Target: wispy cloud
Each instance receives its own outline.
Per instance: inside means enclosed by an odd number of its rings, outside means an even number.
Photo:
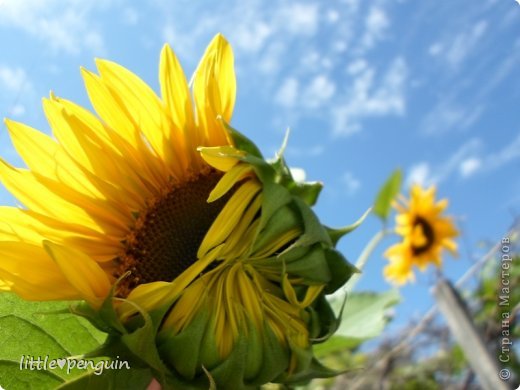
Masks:
[[[22,96],[25,100],[33,98],[34,88],[32,83],[29,79],[25,70],[19,66],[13,67],[4,65],[0,65],[0,101],[8,110],[3,114],[12,117],[20,117],[26,113],[26,109],[25,105],[21,100]]]
[[[305,147],[299,147],[292,145],[287,146],[286,154],[291,157],[317,157],[322,155],[325,151],[325,146],[318,144],[314,145]]]
[[[100,32],[96,31],[92,23],[89,23],[89,17],[93,10],[107,5],[106,1],[102,6],[98,3],[91,3],[73,0],[50,0],[30,1],[4,0],[1,7],[0,18],[0,26],[6,26],[20,30],[41,41],[55,51],[63,51],[74,54],[78,53],[83,49],[93,50],[97,53],[104,52],[105,48],[104,41]]]
[[[480,139],[474,138],[461,145],[450,157],[443,162],[439,163],[435,163],[421,162],[412,166],[405,181],[408,186],[415,183],[425,185],[437,184],[445,180],[453,174],[456,173],[461,172],[461,164],[464,164],[467,160],[475,157],[482,147],[482,142]]]
[[[444,135],[454,131],[471,130],[486,113],[490,105],[489,96],[495,92],[520,64],[520,39],[510,39],[512,31],[508,30],[506,19],[498,26],[490,27],[490,5],[486,3],[477,3],[472,11],[461,17],[459,23],[453,23],[453,19],[439,32],[428,48],[425,74],[431,74],[435,70],[435,79],[427,80],[423,83],[424,88],[432,88],[432,83],[443,91],[431,105],[431,109],[425,116],[420,125],[421,132],[426,135]],[[443,9],[445,13],[453,13],[453,7],[446,5]],[[498,12],[495,7],[492,12]]]
[[[299,83],[297,79],[293,77],[287,77],[282,83],[275,95],[275,102],[282,106],[289,108],[294,107],[297,101],[299,92]]]
[[[378,41],[384,39],[386,31],[390,25],[390,21],[385,12],[381,7],[376,6],[372,6],[366,16],[365,21],[365,29],[364,34],[361,39],[360,50],[365,51],[371,49]]]
[[[352,89],[348,91],[344,97],[343,104],[338,104],[333,110],[334,123],[335,123],[333,130],[335,135],[347,136],[359,131],[361,128],[361,119],[368,117],[390,115],[400,115],[404,114],[406,107],[405,90],[408,68],[404,58],[398,57],[392,61],[387,71],[381,78],[377,79],[375,70],[373,67],[356,64],[355,67],[359,71],[354,80]]]
[[[345,193],[350,196],[354,195],[360,188],[361,187],[361,183],[359,179],[351,172],[347,171],[348,172],[344,172],[341,178],[342,185]]]
[[[420,126],[423,134],[430,135],[442,135],[453,130],[464,130],[475,124],[484,112],[486,107],[484,103],[472,105],[459,103],[453,96],[445,96],[442,100],[437,103],[431,111],[426,114]]]
[[[139,21],[139,14],[137,10],[135,8],[131,7],[127,7],[122,10],[122,17],[125,24],[130,25],[136,25]]]
[[[520,158],[520,132],[516,137],[497,151],[484,153],[485,146],[481,139],[474,138],[464,144],[452,155],[443,163],[423,161],[413,165],[409,170],[406,180],[406,184],[409,185],[416,183],[423,185],[438,184],[451,177],[455,176],[463,179],[467,179],[476,175],[494,171]]]
[[[460,174],[463,178],[466,178],[471,176],[478,171],[482,164],[481,160],[479,158],[475,157],[469,157],[461,162],[459,166],[459,170]]]
[[[433,56],[439,58],[447,63],[451,67],[455,69],[459,67],[475,50],[489,26],[485,20],[480,20],[472,24],[467,26],[460,32],[452,36],[451,34],[447,35],[444,41],[439,41],[432,44],[429,49],[429,53]]]
[[[4,65],[0,65],[0,85],[2,89],[7,90],[12,93],[19,93],[26,92],[32,89],[32,84],[28,78],[25,70],[19,67],[11,67]]]

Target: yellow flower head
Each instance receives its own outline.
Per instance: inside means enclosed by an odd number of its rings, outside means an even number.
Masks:
[[[295,184],[282,157],[268,164],[250,141],[229,126],[235,101],[236,89],[232,49],[222,35],[216,35],[206,51],[189,85],[171,47],[165,46],[161,54],[159,75],[161,99],[139,77],[117,64],[103,60],[96,61],[99,75],[82,69],[85,86],[97,116],[71,102],[52,95],[42,103],[54,137],[6,119],[12,142],[29,169],[17,168],[0,159],[0,180],[26,208],[0,207],[0,289],[14,292],[28,300],[85,300],[90,305],[76,308],[112,334],[108,341],[126,345],[127,349],[150,366],[163,386],[208,388],[207,374],[218,384],[237,389],[273,381],[294,382],[330,374],[312,358],[312,342],[325,339],[335,330],[336,319],[323,295],[336,291],[350,276],[353,269],[334,248],[335,242],[310,209],[320,191],[320,184]],[[155,329],[151,336],[141,329]]]
[[[448,204],[447,199],[435,201],[435,187],[424,189],[417,185],[411,187],[410,200],[402,199],[400,204],[396,202],[394,206],[398,212],[395,231],[402,237],[402,241],[394,245],[387,250],[385,255],[391,263],[385,267],[384,274],[388,280],[397,284],[402,284],[414,279],[413,266],[417,266],[422,271],[431,263],[440,268],[442,261],[442,253],[445,248],[456,256],[457,246],[453,239],[457,236],[458,232],[451,218],[442,215]]]

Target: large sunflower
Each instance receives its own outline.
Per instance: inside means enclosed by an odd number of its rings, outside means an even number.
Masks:
[[[395,231],[402,237],[402,241],[391,247],[385,252],[385,256],[389,258],[390,264],[385,267],[384,273],[387,279],[398,284],[402,284],[414,279],[413,266],[418,267],[422,272],[430,263],[440,267],[442,262],[442,252],[446,249],[455,255],[457,251],[457,245],[453,239],[457,236],[458,232],[451,218],[442,215],[448,204],[448,199],[442,199],[436,203],[435,198],[436,188],[433,186],[425,190],[418,185],[413,185],[410,191],[410,199],[401,198],[401,202],[395,202],[394,206],[398,212]]]
[[[0,289],[14,292],[27,300],[86,300],[93,316],[103,313],[93,322],[111,333],[110,344],[124,343],[136,357],[148,364],[165,387],[174,382],[178,388],[206,387],[208,374],[222,387],[237,389],[270,381],[295,382],[318,376],[333,375],[313,360],[311,343],[328,338],[337,321],[323,296],[345,283],[353,269],[333,247],[340,232],[322,227],[309,207],[317,199],[320,184],[295,184],[282,158],[268,164],[250,141],[229,126],[235,101],[235,79],[232,50],[224,38],[218,34],[208,47],[189,86],[177,59],[167,44],[161,54],[159,75],[162,100],[135,74],[114,63],[98,59],[99,76],[82,69],[87,92],[98,117],[71,102],[52,95],[42,103],[54,136],[50,137],[23,124],[5,120],[14,145],[29,169],[16,168],[0,159],[0,180],[26,208],[0,207]],[[152,321],[156,330],[150,345],[136,345],[123,336],[143,327],[143,322]],[[119,322],[109,321],[105,310],[112,310]],[[160,358],[160,364],[150,352],[153,348]]]

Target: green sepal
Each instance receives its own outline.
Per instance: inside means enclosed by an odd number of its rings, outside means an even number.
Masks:
[[[287,368],[289,360],[289,354],[287,350],[283,348],[280,342],[272,331],[269,326],[265,325],[262,331],[262,348],[264,352],[262,356],[262,364],[258,374],[248,382],[255,385],[261,385],[266,383],[281,375]]]
[[[200,352],[204,345],[202,344],[209,318],[209,307],[203,307],[197,313],[188,327],[176,335],[167,335],[164,329],[158,339],[159,351],[161,356],[185,378],[192,380],[195,376],[200,374],[201,366]]]
[[[347,302],[347,295],[344,296],[342,303],[337,316],[330,304],[322,294],[315,302],[311,309],[315,310],[318,313],[320,321],[320,332],[318,336],[311,339],[312,344],[323,343],[333,336],[340,326],[346,302]]]
[[[230,134],[234,144],[237,149],[248,153],[263,160],[263,157],[260,151],[254,142],[253,142],[243,134],[229,125],[222,117],[218,117],[221,121]]]
[[[109,294],[104,300],[99,310],[93,308],[85,302],[81,302],[76,305],[71,307],[71,311],[75,314],[83,317],[87,319],[95,326],[99,329],[109,334],[122,334],[126,333],[126,329],[122,324],[114,308],[114,297],[118,286],[123,279],[129,276],[129,272],[127,272],[118,279],[111,288]]]
[[[372,208],[368,208],[365,212],[357,221],[350,225],[340,228],[335,228],[325,227],[332,242],[335,247],[339,240],[345,235],[350,233],[356,229],[361,225],[372,210]]]
[[[324,290],[325,294],[331,294],[337,290],[347,282],[354,273],[359,273],[360,271],[353,265],[338,251],[334,249],[325,249],[324,251],[328,266],[332,277],[327,284]]]
[[[298,215],[290,205],[281,205],[273,214],[270,219],[266,223],[264,229],[260,231],[252,249],[253,253],[279,237],[282,234],[288,231],[295,226],[300,225],[301,221]]]
[[[327,378],[339,375],[346,371],[337,371],[324,366],[315,358],[314,359],[312,348],[302,348],[296,345],[289,339],[290,348],[296,360],[296,368],[292,374],[284,373],[274,381],[288,385],[304,385],[314,378]]]
[[[292,200],[290,193],[282,186],[276,183],[269,182],[263,183],[262,196],[263,196],[262,207],[262,212],[259,230],[262,230],[269,222],[272,218],[275,213],[281,208],[289,204]]]
[[[332,246],[332,242],[327,232],[314,213],[300,198],[294,197],[294,202],[300,213],[303,221],[304,233],[300,237],[293,245],[294,247],[298,246],[309,245],[319,242],[327,246]]]
[[[240,390],[242,389],[246,389],[245,378],[244,378],[246,367],[245,368],[248,349],[248,341],[245,334],[239,334],[238,338],[235,341],[233,349],[229,355],[216,367],[209,371],[217,384],[221,384],[227,386],[227,388]]]
[[[302,199],[307,205],[312,206],[317,202],[320,193],[323,188],[323,182],[306,182],[302,183],[294,182],[288,186],[289,191],[294,195]]]
[[[288,273],[302,277],[311,284],[320,284],[328,283],[331,279],[331,275],[323,249],[319,244],[311,246],[306,254],[299,259],[285,263],[285,268]],[[280,258],[283,260],[283,254]]]
[[[348,369],[344,370],[335,370],[327,367],[320,363],[316,358],[312,357],[306,369],[299,372],[284,379],[282,383],[289,385],[295,385],[302,386],[308,384],[312,379],[319,378],[331,378],[345,373],[349,371]]]

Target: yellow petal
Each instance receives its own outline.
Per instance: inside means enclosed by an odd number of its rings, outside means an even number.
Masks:
[[[78,224],[86,226],[96,230],[100,229],[98,223],[83,210],[76,206],[67,202],[49,190],[35,179],[35,177],[27,170],[16,169],[0,158],[0,179],[7,189],[19,200],[30,209],[43,214],[61,218],[66,215],[69,221],[73,221]]]
[[[87,302],[95,307],[99,307],[110,291],[111,284],[107,275],[99,265],[95,261],[85,254],[77,250],[56,244],[50,241],[44,241],[43,245],[45,249],[56,263],[65,277],[71,284]]]
[[[234,60],[231,47],[222,35],[218,34],[212,41],[208,47],[193,77],[193,90],[194,98],[197,110],[197,116],[200,122],[201,126],[205,129],[210,145],[224,145],[229,143],[227,139],[226,132],[222,124],[217,121],[217,116],[222,116],[227,123],[230,122],[234,106],[236,94],[236,81],[234,69]]]
[[[215,168],[221,171],[226,172],[235,166],[239,161],[238,159],[245,154],[231,146],[223,146],[221,147],[199,147],[198,149],[202,157],[206,163]]]
[[[153,186],[143,173],[141,160],[132,146],[118,134],[105,126],[93,115],[83,108],[67,100],[58,98],[53,96],[51,100],[44,102],[54,134],[64,149],[75,162],[91,174],[84,173],[91,182],[105,194],[109,193],[115,199],[112,188],[117,186],[121,195],[118,200],[127,202],[138,209],[142,208],[144,199],[153,194]]]
[[[135,125],[125,108],[124,109],[101,78],[82,68],[82,73],[87,91],[92,104],[97,113],[108,125],[112,129],[124,138],[131,145],[134,150],[133,157],[140,161],[142,169],[146,169],[149,179],[154,181],[154,184],[159,187],[166,184],[166,178],[164,164],[150,149],[139,130]]]
[[[224,195],[239,181],[243,179],[251,173],[254,169],[248,164],[237,164],[232,168],[228,171],[224,175],[219,181],[210,194],[207,200],[208,202],[212,202],[220,198]]]
[[[196,148],[204,143],[204,134],[200,134],[200,128],[195,124],[194,115],[190,93],[185,75],[176,56],[169,45],[165,44],[161,52],[159,77],[160,77],[161,94],[174,125],[172,131],[177,143],[183,144],[186,151],[186,162],[189,166],[190,162],[196,163],[199,157],[190,155]]]
[[[226,204],[215,220],[206,234],[198,250],[197,256],[200,260],[210,249],[220,244],[226,239],[242,217],[245,210],[249,205],[254,196],[259,192],[261,188],[259,184],[253,181],[247,181],[237,190]]]
[[[165,113],[161,103],[152,89],[137,76],[125,68],[113,62],[97,59],[96,64],[100,73],[102,80],[112,93],[126,115],[132,120],[134,127],[140,129],[158,156],[162,158],[170,170],[170,174],[178,179],[183,177],[182,167],[187,167],[187,163],[182,158],[184,150],[177,147],[183,144],[178,142],[178,138],[172,140],[171,128],[169,119]]]
[[[40,245],[28,244],[24,242],[6,241],[0,241],[0,277],[4,282],[4,289],[8,288],[22,297],[29,300],[68,299],[78,299],[79,295],[64,276],[60,270]]]

